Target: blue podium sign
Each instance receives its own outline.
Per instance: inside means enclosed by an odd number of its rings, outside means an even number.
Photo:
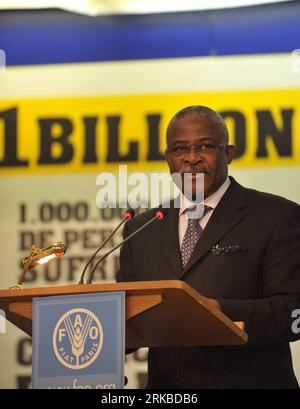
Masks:
[[[125,292],[112,292],[107,293],[35,298],[33,302],[33,357],[32,384],[33,388],[101,389],[124,388],[125,320]]]

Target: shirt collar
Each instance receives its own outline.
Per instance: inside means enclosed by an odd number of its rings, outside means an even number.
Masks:
[[[213,209],[215,209],[221,199],[225,193],[231,183],[229,178],[228,175],[226,179],[224,182],[219,188],[218,190],[197,204],[201,205],[205,204]],[[189,208],[195,205],[195,203],[189,200],[181,193],[180,197],[181,203],[180,211],[179,212],[179,216],[180,216]]]

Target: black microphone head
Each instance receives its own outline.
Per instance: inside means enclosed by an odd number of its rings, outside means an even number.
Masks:
[[[167,214],[168,213],[168,209],[164,208],[160,208],[160,209],[156,211],[155,215],[158,220],[160,220],[164,219],[164,218]]]
[[[128,221],[132,219],[135,215],[135,211],[132,209],[128,209],[124,212],[124,216]]]

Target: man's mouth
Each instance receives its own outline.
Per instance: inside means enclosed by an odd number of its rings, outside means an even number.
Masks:
[[[193,175],[192,176],[192,178],[197,178],[195,177],[199,176],[203,174],[207,174],[207,175],[211,174],[207,171],[209,170],[204,169],[200,171],[196,171],[192,170],[188,171],[185,170],[181,172],[182,175],[187,174]]]

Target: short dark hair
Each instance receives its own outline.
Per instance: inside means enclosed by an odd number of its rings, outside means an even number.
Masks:
[[[186,116],[191,116],[204,115],[210,119],[213,122],[219,126],[221,133],[225,140],[228,144],[229,136],[227,127],[223,118],[219,113],[208,107],[199,105],[195,105],[193,106],[189,106],[182,109],[176,113],[170,121],[167,129],[167,133],[169,129],[176,121],[176,120],[182,118]]]

